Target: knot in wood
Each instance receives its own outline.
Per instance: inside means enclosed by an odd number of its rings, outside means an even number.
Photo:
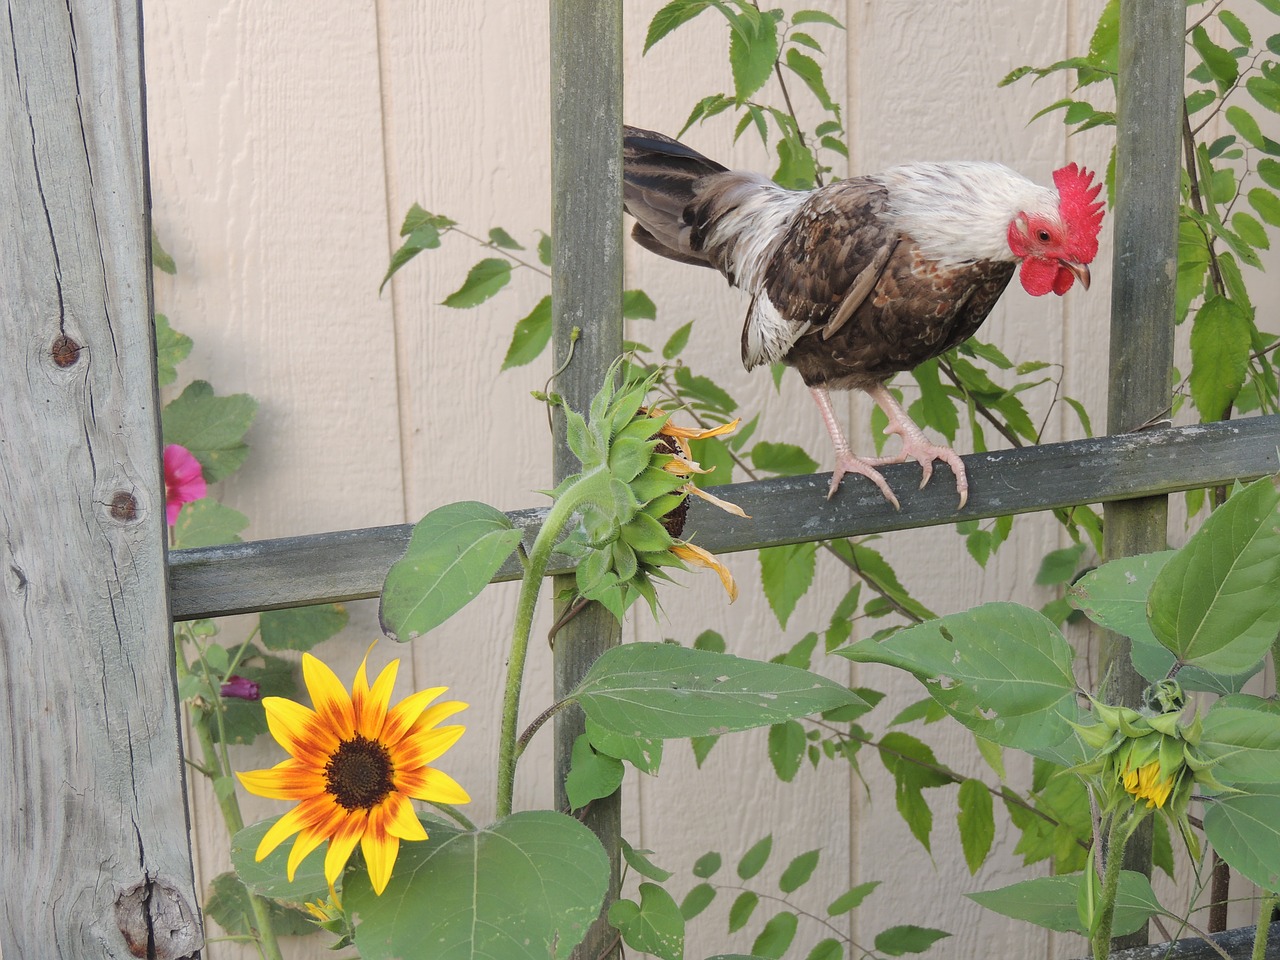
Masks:
[[[51,356],[55,365],[61,368],[66,368],[75,364],[78,360],[81,350],[81,345],[73,339],[65,334],[59,334],[52,343],[51,350]]]
[[[194,912],[178,891],[161,880],[148,877],[119,896],[115,904],[116,923],[132,956],[159,960],[181,960],[198,956],[202,938]]]
[[[109,509],[110,514],[114,519],[124,522],[129,522],[138,518],[138,504],[136,498],[130,493],[126,491],[118,491],[113,495]]]

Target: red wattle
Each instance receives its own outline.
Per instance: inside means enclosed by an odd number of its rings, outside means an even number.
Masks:
[[[1060,271],[1067,274],[1068,280],[1073,279],[1070,273],[1059,266],[1057,262],[1040,258],[1023,259],[1019,274],[1020,281],[1025,291],[1032,296],[1042,296],[1052,292],[1063,292],[1058,289]]]

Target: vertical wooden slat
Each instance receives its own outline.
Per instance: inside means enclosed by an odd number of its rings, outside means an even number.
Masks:
[[[621,352],[622,231],[621,150],[622,94],[622,0],[550,0],[553,236],[554,250],[552,293],[556,369],[569,362],[554,384],[571,408],[585,412],[609,365]],[[611,615],[598,604],[590,604],[556,634],[554,652],[554,686],[557,699],[571,690],[598,655],[619,641],[621,631]],[[610,898],[618,891],[619,871],[620,799],[618,795],[592,804],[583,821],[601,838],[611,861]],[[583,716],[576,710],[557,715],[555,727],[556,808],[568,809],[564,786],[573,742],[583,730]],[[603,957],[615,934],[602,919],[595,924],[573,956],[593,959]],[[554,436],[556,482],[581,468],[565,442],[563,417],[556,418]],[[557,594],[574,583],[572,576],[554,579]]]
[[[1121,0],[1115,213],[1108,430],[1112,434],[1130,431],[1168,415],[1171,399],[1179,185],[1185,3],[1180,0]],[[1164,549],[1167,543],[1168,500],[1162,496],[1106,505],[1104,554],[1109,559]],[[1109,701],[1138,707],[1146,681],[1132,668],[1127,637],[1108,636],[1101,656]],[[1126,867],[1150,873],[1150,824],[1132,839],[1126,853]],[[1126,945],[1145,942],[1145,930],[1121,941]]]
[[[201,949],[202,937],[192,876],[165,572],[165,517],[151,311],[148,197],[144,128],[140,7],[136,1],[10,4],[0,21],[0,366],[0,763],[0,843],[5,863],[0,879],[0,951],[7,957],[184,957]]]

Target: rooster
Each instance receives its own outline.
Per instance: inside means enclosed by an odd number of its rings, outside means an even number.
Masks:
[[[907,371],[974,336],[1017,270],[1022,287],[1029,295],[1065,294],[1077,279],[1087,290],[1103,216],[1093,175],[1073,163],[1053,173],[1055,188],[1044,187],[995,162],[910,163],[806,191],[787,190],[757,172],[733,171],[663,134],[624,126],[624,206],[636,221],[631,235],[642,247],[669,259],[716,269],[751,297],[741,336],[741,355],[745,368],[780,361],[797,369],[818,406],[836,453],[828,500],[849,472],[869,478],[896,509],[900,503],[876,467],[913,459],[922,466],[924,487],[938,459],[954,473],[961,507],[967,502],[968,482],[963,461],[953,449],[930,442],[885,385],[896,373]],[[859,389],[867,393],[889,418],[886,433],[901,436],[902,448],[892,456],[865,458],[852,453],[832,407],[829,389]]]

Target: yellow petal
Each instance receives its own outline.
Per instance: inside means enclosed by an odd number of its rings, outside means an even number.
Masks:
[[[672,456],[663,466],[664,471],[683,477],[695,474],[709,474],[715,470],[715,466],[705,469],[691,460],[680,457]]]
[[[381,739],[389,746],[399,742],[413,729],[430,702],[447,691],[448,687],[436,687],[414,693],[400,701],[397,705],[389,710],[383,726]]]
[[[420,800],[458,805],[470,802],[470,796],[457,782],[443,772],[431,767],[423,767],[416,770],[397,772],[396,779],[398,789],[406,795]]]
[[[453,746],[465,730],[464,726],[457,725],[426,730],[421,733],[406,737],[392,752],[393,765],[398,769],[411,770],[428,764],[437,759]]]
[[[397,659],[392,661],[380,672],[371,689],[366,686],[362,693],[357,693],[353,686],[353,704],[358,732],[371,739],[380,739],[400,661]],[[366,668],[362,661],[361,672]]]
[[[274,799],[300,800],[324,791],[325,784],[322,773],[292,758],[281,762],[271,769],[235,773],[244,788],[253,794]]]
[[[282,747],[294,757],[322,768],[339,742],[334,732],[327,727],[317,713],[304,705],[285,698],[272,696],[263,698],[262,702],[271,734]]]
[[[366,830],[367,824],[367,812],[361,808],[351,812],[331,837],[325,860],[325,877],[331,887],[335,884],[352,853]]]
[[[678,438],[698,440],[730,433],[735,430],[740,422],[740,417],[730,422],[710,429],[690,428],[679,427],[669,422],[658,432],[662,435]]]
[[[688,484],[682,491],[705,500],[727,512],[739,517],[748,518],[750,517],[737,505],[717,497],[693,484]]]
[[[266,833],[260,843],[255,854],[255,860],[260,861],[270,854],[286,839],[301,830],[312,829],[328,820],[336,806],[329,794],[322,794],[304,800],[281,817]]]
[[[430,707],[422,713],[414,723],[410,732],[416,734],[431,729],[445,719],[462,710],[467,708],[469,704],[458,701],[445,701]]]
[[[310,653],[304,653],[302,660],[304,680],[316,711],[324,724],[341,740],[350,739],[354,732],[354,714],[351,698],[343,685],[329,666]]]
[[[398,855],[399,841],[395,836],[385,834],[376,838],[371,831],[367,831],[361,839],[361,847],[372,886],[375,894],[381,895],[390,879],[394,865]]]
[[[386,833],[407,841],[420,841],[428,839],[428,835],[422,823],[416,815],[411,804],[403,794],[396,793],[389,796],[379,809],[371,814],[371,819],[376,816],[381,816]]]
[[[690,543],[678,543],[670,548],[671,553],[682,560],[693,565],[713,569],[719,577],[732,603],[738,597],[738,589],[731,573],[726,566],[719,562],[715,556],[702,548]]]

